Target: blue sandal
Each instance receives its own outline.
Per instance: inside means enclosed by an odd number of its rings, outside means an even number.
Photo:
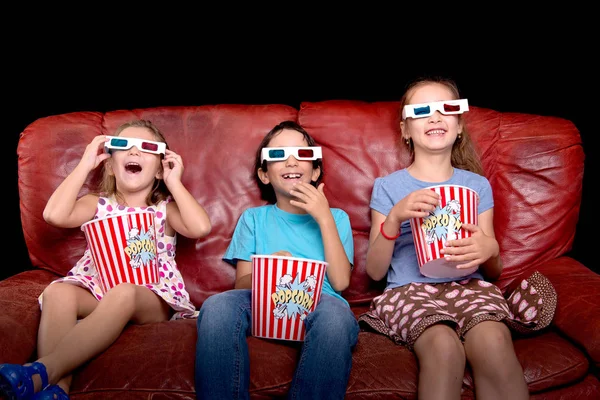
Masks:
[[[8,400],[26,400],[31,399],[34,394],[34,385],[32,376],[36,374],[40,376],[42,383],[42,388],[48,386],[48,377],[45,366],[39,362],[35,362],[30,365],[25,366],[16,364],[0,364],[0,393],[6,396]]]
[[[69,400],[69,396],[60,386],[56,385],[50,385],[43,389],[42,391],[38,392],[33,396],[31,400]]]

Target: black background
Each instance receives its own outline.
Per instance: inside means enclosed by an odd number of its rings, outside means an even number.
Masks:
[[[118,54],[96,43],[82,53],[74,44],[39,42],[19,49],[4,70],[4,100],[3,137],[7,139],[7,150],[4,159],[7,174],[4,207],[8,229],[2,231],[7,244],[4,263],[0,267],[0,279],[31,267],[20,224],[16,149],[20,134],[28,124],[41,117],[76,111],[105,111],[175,105],[234,104],[286,104],[298,107],[301,101],[316,101],[334,99],[354,99],[368,101],[399,100],[407,82],[420,75],[437,74],[455,79],[464,97],[468,98],[471,105],[503,111],[528,113],[560,117],[572,120],[580,131],[586,156],[582,206],[572,256],[592,269],[600,271],[592,250],[597,244],[592,242],[595,224],[594,186],[597,182],[598,152],[596,147],[599,124],[594,117],[600,115],[598,77],[593,64],[578,47],[565,48],[550,40],[541,48],[537,42],[515,47],[513,41],[500,47],[491,42],[482,48],[458,51],[450,56],[437,45],[429,46],[417,55],[409,49],[374,42],[360,47],[354,42],[339,47],[335,42],[320,41],[319,51],[273,45],[257,49],[258,43],[244,42],[240,45],[205,46],[201,43],[184,51],[161,47],[141,50],[135,46]]]

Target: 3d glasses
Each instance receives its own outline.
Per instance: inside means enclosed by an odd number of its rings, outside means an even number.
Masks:
[[[143,139],[114,136],[107,136],[108,140],[105,144],[105,152],[109,153],[113,150],[127,150],[134,146],[139,150],[145,152],[155,154],[165,154],[166,150],[166,143],[147,140]]]
[[[294,159],[304,161],[322,159],[322,152],[321,147],[266,147],[262,149],[261,158],[261,162],[265,161],[282,161],[287,160],[290,156],[294,156]]]
[[[461,99],[457,100],[441,101],[436,102],[417,104],[413,104],[405,105],[402,112],[402,120],[409,118],[422,118],[431,116],[435,111],[439,111],[442,115],[448,115],[461,114],[469,110],[468,99]]]

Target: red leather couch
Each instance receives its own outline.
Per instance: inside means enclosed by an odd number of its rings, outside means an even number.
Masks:
[[[36,119],[23,131],[18,144],[19,191],[24,235],[34,270],[24,271],[0,282],[0,363],[23,363],[35,359],[37,329],[40,313],[36,298],[50,281],[66,273],[83,253],[86,243],[80,229],[56,229],[43,222],[42,211],[51,193],[78,163],[86,145],[98,134],[111,134],[118,125],[135,117],[153,120],[164,132],[171,147],[182,155],[185,163],[184,183],[209,212],[213,226],[212,234],[201,240],[178,239],[177,260],[192,299],[198,308],[207,297],[233,287],[234,269],[221,260],[239,216],[245,208],[263,204],[251,176],[254,152],[263,135],[278,122],[289,119],[299,121],[323,147],[325,191],[331,206],[345,209],[350,216],[355,240],[355,267],[350,287],[344,293],[357,315],[367,309],[371,299],[382,291],[383,283],[370,281],[364,270],[370,220],[369,203],[374,179],[407,165],[408,153],[396,148],[398,102],[327,101],[301,104],[298,109],[285,105],[226,105],[152,108],[105,112],[78,112]],[[600,398],[599,368],[600,364],[600,276],[567,255],[572,245],[580,210],[584,154],[578,129],[568,120],[544,116],[508,113],[474,107],[466,115],[467,125],[482,156],[484,167],[493,187],[495,200],[495,225],[505,269],[498,283],[505,290],[537,269],[552,281],[559,299],[552,326],[530,337],[515,337],[515,348],[533,399]],[[72,399],[194,399],[195,319],[128,327],[111,348],[75,371],[71,395]],[[347,391],[347,399],[416,398],[417,366],[414,354],[383,336],[369,332],[360,332]],[[251,394],[256,399],[283,397],[289,388],[298,354],[298,344],[250,338]],[[474,398],[472,376],[465,372],[463,397]],[[98,178],[97,174],[88,178],[88,184]]]

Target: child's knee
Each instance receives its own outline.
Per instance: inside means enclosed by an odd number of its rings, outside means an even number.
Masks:
[[[236,291],[228,291],[216,294],[209,297],[205,300],[200,309],[197,324],[199,328],[203,318],[209,318],[213,326],[221,322],[224,324],[232,324],[234,323],[233,319],[241,317],[241,315],[247,307],[244,294]]]
[[[337,341],[341,345],[346,347],[355,345],[357,341],[359,329],[358,323],[356,318],[350,310],[343,309],[336,312],[329,310],[324,310],[313,315],[309,314],[308,321],[305,321],[308,329],[318,332],[317,335],[323,338],[331,338],[332,341]]]
[[[464,363],[466,358],[465,352],[462,344],[455,330],[451,327],[445,324],[436,324],[426,329],[415,342],[415,351],[422,362],[428,357],[432,357],[434,362],[447,364]]]
[[[59,303],[67,303],[71,301],[71,297],[73,300],[75,295],[76,286],[66,283],[56,283],[48,285],[43,291],[42,298],[44,303],[46,304],[58,302]]]
[[[129,283],[120,283],[109,290],[105,295],[103,299],[105,300],[110,299],[113,301],[117,301],[122,304],[133,304],[135,300],[136,296],[136,292],[138,289],[138,285],[133,284]]]
[[[513,344],[511,335],[507,326],[501,322],[491,321],[484,321],[472,328],[465,336],[465,343],[468,348],[472,349],[474,353],[486,353],[490,355],[495,354],[503,354],[507,351],[513,351]]]

